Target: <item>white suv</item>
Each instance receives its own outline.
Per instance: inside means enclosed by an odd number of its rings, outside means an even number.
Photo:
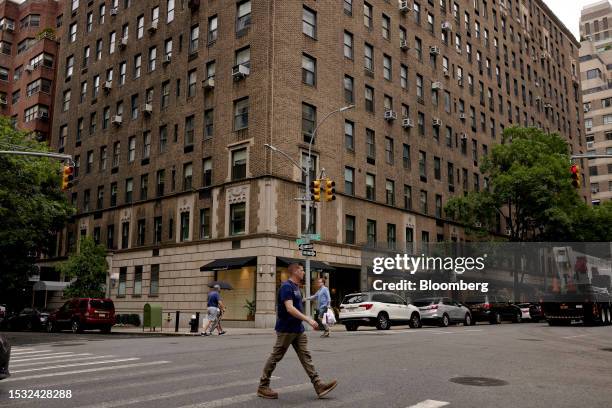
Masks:
[[[386,330],[390,328],[392,324],[408,324],[413,328],[420,328],[421,324],[420,313],[418,308],[409,303],[397,294],[390,292],[375,291],[373,292],[365,292],[346,295],[340,306],[339,322],[344,325],[348,331],[355,331],[360,326],[374,326],[380,330]]]

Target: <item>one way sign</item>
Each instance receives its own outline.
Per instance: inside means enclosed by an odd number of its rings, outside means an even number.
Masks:
[[[316,255],[316,251],[314,250],[302,250],[302,256],[311,257],[315,257]]]
[[[300,244],[299,247],[299,249],[303,251],[306,250],[312,250],[314,249],[313,244]]]

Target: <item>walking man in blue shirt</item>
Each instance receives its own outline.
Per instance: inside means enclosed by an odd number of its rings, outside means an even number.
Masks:
[[[221,311],[225,309],[223,302],[220,297],[220,285],[214,285],[213,290],[210,291],[208,295],[207,306],[207,316],[208,322],[205,328],[201,333],[202,336],[211,336],[216,327],[219,322]],[[219,330],[219,336],[226,333],[223,331]]]
[[[302,365],[309,377],[319,398],[327,394],[335,388],[337,384],[336,380],[326,383],[321,381],[312,363],[311,355],[307,348],[307,338],[302,321],[306,322],[316,330],[319,325],[311,318],[303,314],[300,287],[305,275],[303,267],[295,263],[288,266],[289,279],[281,284],[278,295],[277,310],[277,320],[275,328],[277,335],[276,342],[264,368],[257,393],[260,398],[277,399],[279,394],[270,388],[270,380],[277,363],[282,360],[289,346],[293,347]]]
[[[330,305],[330,296],[329,289],[325,286],[325,282],[323,278],[318,278],[317,280],[318,290],[315,294],[307,298],[307,300],[317,299],[317,314],[316,318],[320,320],[324,330],[324,332],[320,337],[329,337],[330,334],[328,325],[324,323],[325,315]]]

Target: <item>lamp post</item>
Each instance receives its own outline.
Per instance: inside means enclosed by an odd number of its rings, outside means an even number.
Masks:
[[[310,214],[312,206],[312,199],[307,195],[311,180],[310,175],[311,167],[312,145],[315,139],[318,130],[323,123],[330,117],[335,114],[343,112],[348,110],[354,108],[354,105],[348,105],[330,112],[317,124],[312,133],[309,141],[307,162],[306,163],[305,168],[301,166],[294,160],[289,157],[286,153],[271,145],[267,144],[265,146],[281,154],[300,169],[305,175],[305,188],[306,196],[303,200],[305,203],[305,219],[306,233],[309,234],[311,221],[310,218]],[[310,282],[311,278],[310,273],[310,257],[305,257],[305,296],[310,298],[311,292],[311,287]],[[310,317],[311,311],[310,302],[306,302],[305,314]]]

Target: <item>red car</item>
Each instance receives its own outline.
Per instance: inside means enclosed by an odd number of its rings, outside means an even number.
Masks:
[[[68,301],[59,309],[51,314],[47,326],[48,331],[52,332],[70,329],[74,333],[78,333],[84,330],[97,329],[104,333],[110,333],[112,327],[115,323],[115,311],[112,299],[90,298],[76,298]]]

